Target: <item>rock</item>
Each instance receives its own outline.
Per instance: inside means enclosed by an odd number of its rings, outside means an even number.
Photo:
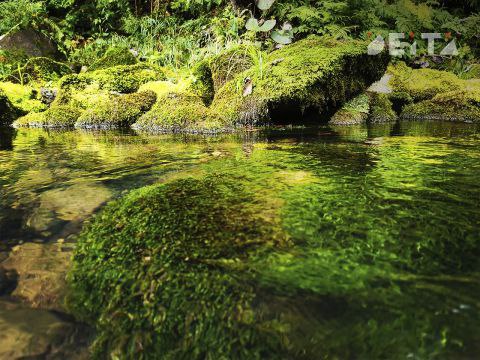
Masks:
[[[20,299],[31,307],[36,308],[62,310],[63,306],[63,299],[65,288],[65,280],[66,272],[70,263],[71,254],[67,252],[63,252],[60,244],[41,244],[27,243],[13,248],[9,256],[2,264],[6,271],[15,272],[18,274],[17,285],[11,295]]]
[[[317,122],[321,121],[325,113],[334,108],[338,108],[353,96],[364,90],[373,82],[379,79],[385,73],[388,57],[384,54],[373,56],[367,55],[367,45],[361,42],[325,40],[319,37],[311,36],[265,56],[263,60],[264,65],[261,71],[257,65],[239,74],[219,90],[211,106],[211,116],[220,119],[227,124],[234,125],[251,124],[256,125],[266,122],[281,123],[293,118],[298,119],[310,116]],[[243,97],[238,85],[248,76],[256,86],[252,96]]]
[[[341,109],[336,112],[328,124],[333,125],[349,125],[360,124],[365,123],[369,113],[370,109],[370,99],[368,95],[363,94],[346,103]]]
[[[79,109],[69,105],[57,105],[59,106],[54,106],[43,112],[37,113],[32,112],[16,120],[13,124],[14,127],[36,127],[59,128],[66,128],[73,127],[80,116],[81,112]]]
[[[54,59],[60,58],[60,54],[57,48],[53,42],[45,36],[31,29],[27,29],[23,30],[20,30],[7,35],[0,39],[0,50],[15,51],[20,51],[31,57],[46,57]]]
[[[127,127],[131,126],[141,115],[150,109],[155,104],[157,97],[156,93],[150,90],[146,90],[138,93],[123,95],[112,95],[109,101],[103,102],[92,108],[84,111],[74,126],[84,128],[105,129],[109,129]]]
[[[66,320],[57,314],[47,311],[28,308],[16,303],[0,300],[0,359],[61,359],[84,360],[89,359],[88,344],[90,331],[84,326]]]
[[[41,99],[42,103],[49,105],[54,101],[57,95],[58,90],[57,89],[53,89],[42,87],[40,90],[41,95]]]

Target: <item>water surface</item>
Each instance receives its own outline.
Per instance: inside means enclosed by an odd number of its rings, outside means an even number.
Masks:
[[[304,358],[473,358],[480,355],[480,263],[480,128],[475,125],[423,122],[406,122],[394,124],[356,127],[275,129],[211,137],[110,132],[52,131],[29,129],[0,131],[0,260],[12,266],[12,250],[26,243],[42,245],[63,244],[67,252],[71,250],[83,222],[109,200],[136,188],[177,178],[220,172],[238,177],[268,202],[271,211],[280,213],[281,225],[296,244],[290,250],[276,251],[259,260],[257,272],[260,282],[257,322],[280,328],[293,352]],[[8,315],[0,310],[0,322]],[[32,316],[30,309],[24,316]],[[49,319],[42,311],[42,319]]]

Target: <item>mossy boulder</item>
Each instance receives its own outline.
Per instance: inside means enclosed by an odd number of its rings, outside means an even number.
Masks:
[[[96,325],[98,333],[93,353],[100,358],[120,356],[124,358],[164,358],[215,359],[224,357],[249,359],[261,357],[266,354],[285,354],[285,348],[280,346],[278,333],[255,325],[253,307],[254,297],[253,275],[246,270],[249,260],[268,248],[284,246],[284,239],[276,224],[262,216],[261,205],[254,193],[234,179],[213,175],[204,179],[186,179],[140,189],[131,193],[122,199],[111,203],[86,226],[79,238],[74,257],[74,264],[69,276],[70,292],[67,301],[69,307],[78,318]]]
[[[370,94],[370,108],[369,121],[373,123],[378,123],[395,121],[398,117],[396,113],[393,108],[393,105],[389,98],[388,94],[377,93],[375,94]]]
[[[36,112],[43,111],[48,107],[38,99],[38,91],[34,88],[29,86],[25,86],[9,82],[0,82],[0,89],[8,98],[12,105],[17,109],[20,114],[25,114],[29,112]]]
[[[325,40],[319,37],[311,36],[272,53],[265,57],[263,62],[238,75],[219,90],[212,104],[213,116],[230,125],[259,124],[263,122],[276,122],[288,119],[290,117],[301,118],[305,114],[316,114],[317,120],[321,120],[320,116],[336,108],[341,107],[344,103],[364,90],[372,83],[381,78],[387,67],[388,59],[387,55],[369,56],[366,50],[367,45],[362,42]],[[246,78],[253,86],[253,92],[244,91]]]
[[[81,113],[80,109],[67,105],[60,105],[58,106],[54,106],[43,112],[36,113],[32,112],[16,120],[13,124],[14,127],[36,127],[59,128],[69,128],[74,126]]]
[[[108,101],[101,102],[94,107],[84,111],[75,124],[76,127],[95,128],[105,129],[127,127],[131,126],[139,117],[139,116],[147,111],[152,107],[156,100],[157,96],[153,91],[148,90],[141,92],[132,94],[120,95],[112,95]]]
[[[33,82],[40,83],[44,83],[52,81],[57,81],[63,76],[73,73],[69,66],[63,63],[55,61],[49,58],[43,57],[36,57],[28,60],[27,62],[21,69],[23,83],[29,83]]]
[[[201,97],[205,105],[209,106],[212,102],[215,94],[215,90],[213,81],[212,74],[208,60],[203,60],[195,65],[192,71],[193,80],[190,86],[191,92]]]
[[[430,99],[440,93],[461,90],[464,85],[464,81],[459,79],[455,74],[449,72],[431,69],[412,69],[402,62],[400,62],[395,65],[389,66],[388,72],[393,75],[390,82],[394,92],[408,94],[415,102]]]
[[[108,49],[102,57],[96,61],[89,67],[88,66],[88,71],[92,71],[109,68],[116,66],[123,65],[133,65],[138,63],[137,59],[128,48],[124,47],[113,47]]]
[[[437,120],[463,122],[480,122],[480,90],[474,90],[452,91],[439,94],[434,97],[430,100],[426,100],[406,106],[402,112],[401,117],[405,119]]]
[[[0,39],[0,50],[19,52],[23,53],[29,57],[47,57],[55,59],[60,57],[60,54],[56,45],[52,41],[44,35],[32,29],[24,29],[12,32]]]
[[[206,133],[221,131],[225,130],[220,123],[208,117],[209,110],[204,104],[201,98],[197,95],[190,91],[188,82],[181,82],[176,84],[168,81],[162,81],[158,82],[148,83],[141,87],[141,91],[148,90],[154,91],[157,95],[157,101],[150,111],[141,116],[137,122],[133,125],[133,128],[143,130],[161,132],[188,132],[195,133],[199,132]]]
[[[370,97],[366,94],[362,94],[347,102],[341,109],[336,112],[328,124],[335,125],[347,125],[360,124],[366,122],[370,109]]]

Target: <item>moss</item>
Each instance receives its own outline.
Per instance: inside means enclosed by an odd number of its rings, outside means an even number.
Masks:
[[[204,104],[201,98],[189,90],[189,82],[179,82],[177,85],[167,81],[160,81],[145,84],[140,90],[153,90],[157,95],[157,101],[151,110],[141,116],[139,120],[132,126],[136,129],[164,132],[190,132],[195,133],[199,132],[208,133],[222,131],[226,131],[220,123],[208,117],[209,110]]]
[[[392,103],[393,107],[393,110],[398,114],[400,114],[402,110],[405,106],[410,104],[414,102],[413,98],[410,95],[410,94],[404,91],[395,91],[389,94],[389,99]]]
[[[195,65],[192,71],[193,79],[190,89],[193,93],[201,97],[205,105],[209,106],[212,102],[214,97],[215,91],[212,75],[208,60],[204,60]]]
[[[272,121],[285,116],[285,110],[299,109],[298,114],[310,108],[321,114],[340,106],[350,98],[360,92],[383,75],[388,59],[386,55],[376,56],[368,56],[365,43],[353,41],[326,41],[314,35],[272,53],[265,57],[264,64],[256,66],[240,74],[220,89],[212,104],[214,116],[229,124],[258,124],[263,120]],[[250,77],[253,84],[253,94],[243,97],[243,80]]]
[[[347,125],[360,124],[365,122],[368,117],[368,114],[370,110],[370,100],[368,95],[362,94],[346,103],[341,109],[336,112],[328,124],[337,125]]]
[[[132,65],[137,64],[138,61],[128,48],[124,47],[112,47],[107,50],[103,56],[92,64],[88,69],[88,71],[92,71],[109,68],[116,66],[123,65]]]
[[[142,92],[124,95],[114,95],[107,101],[100,103],[94,107],[83,112],[75,125],[76,127],[97,128],[114,128],[127,127],[133,124],[138,118],[142,114],[150,109],[156,101],[157,95],[152,91],[148,90]]]
[[[0,89],[0,126],[3,125],[10,125],[15,118],[18,117],[18,111],[11,103],[9,99],[6,95],[4,91]]]
[[[61,105],[59,106],[54,106],[43,112],[37,113],[30,113],[16,120],[13,124],[16,127],[36,127],[59,128],[64,128],[73,127],[82,112],[74,107],[66,105]]]
[[[51,59],[44,57],[36,57],[28,60],[28,62],[21,68],[22,78],[24,83],[32,83],[30,82],[44,83],[52,81],[57,81],[63,76],[73,73],[69,66],[63,63],[57,62]]]
[[[415,69],[409,68],[405,63],[401,62],[395,65],[389,66],[388,71],[393,75],[390,81],[390,83],[393,88],[394,92],[407,94],[415,101],[429,100],[439,93],[459,90],[464,86],[464,82],[458,78],[455,74],[443,71],[428,69]]]
[[[438,94],[432,99],[419,102],[405,107],[401,115],[402,118],[407,119],[436,120],[450,121],[467,122],[480,122],[480,90],[476,89],[469,89],[471,90],[454,91]]]
[[[13,106],[21,113],[25,114],[32,111],[37,112],[46,110],[47,106],[37,99],[38,94],[37,90],[33,88],[28,86],[24,86],[8,82],[0,82],[0,88],[8,98]]]
[[[57,102],[64,104],[69,103],[72,97],[79,93],[101,91],[107,92],[111,91],[121,93],[132,93],[137,92],[141,85],[153,81],[160,80],[164,80],[165,76],[163,70],[157,66],[145,64],[138,64],[127,66],[118,66],[106,69],[89,72],[76,75],[69,75],[62,78],[59,83],[59,92]]]
[[[94,346],[95,355],[100,358],[112,357],[133,358],[185,358],[193,359],[221,358],[228,354],[229,358],[259,358],[266,354],[283,354],[277,336],[255,325],[251,308],[254,296],[251,276],[243,268],[250,258],[267,248],[282,246],[283,240],[276,227],[259,215],[253,193],[234,179],[216,176],[199,180],[187,179],[145,188],[132,192],[123,199],[109,204],[82,232],[75,251],[73,268],[69,276],[71,286],[67,304],[76,316],[97,325],[98,336]]]
[[[393,109],[393,105],[389,98],[388,94],[377,93],[379,94],[371,94],[371,99],[370,101],[371,109],[369,117],[369,121],[374,123],[394,121],[397,119],[397,114]]]

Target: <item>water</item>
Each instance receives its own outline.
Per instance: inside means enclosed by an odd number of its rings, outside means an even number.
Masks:
[[[252,265],[258,274],[257,321],[272,327],[284,335],[286,346],[300,358],[472,358],[480,355],[480,263],[480,126],[453,123],[405,122],[394,124],[369,126],[303,129],[275,129],[241,134],[206,137],[175,135],[149,135],[136,133],[27,130],[0,129],[0,260],[27,273],[30,264],[15,265],[15,251],[30,243],[40,246],[60,246],[63,252],[70,252],[82,223],[108,201],[132,189],[173,179],[219,172],[236,176],[263,199],[265,217],[277,217],[295,245],[286,250],[273,251]],[[36,289],[36,282],[25,282],[20,273],[19,287]],[[69,261],[56,261],[55,271],[65,271]],[[6,315],[0,311],[0,322]]]

